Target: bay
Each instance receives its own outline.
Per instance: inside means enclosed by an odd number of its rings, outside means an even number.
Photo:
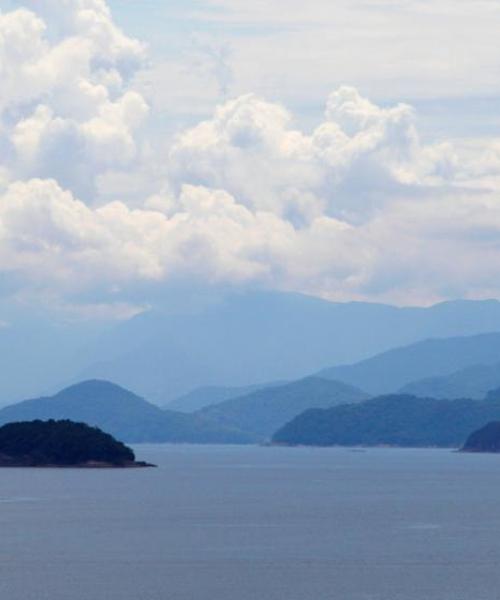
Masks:
[[[158,463],[158,469],[114,470],[0,469],[0,598],[8,600],[474,600],[498,600],[500,583],[500,456],[463,454],[445,450],[276,448],[272,447],[137,446],[138,459]]]

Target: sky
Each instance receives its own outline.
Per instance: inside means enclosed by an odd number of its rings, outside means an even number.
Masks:
[[[337,301],[358,300],[406,305],[427,305],[452,298],[500,298],[500,2],[491,0],[298,0],[108,0],[0,0],[0,304],[44,307],[62,314],[92,318],[123,318],[146,308],[175,289],[266,289],[310,294]]]

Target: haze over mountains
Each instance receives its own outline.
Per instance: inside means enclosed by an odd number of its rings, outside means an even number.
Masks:
[[[99,336],[102,330],[102,324],[82,322],[60,322],[45,314],[32,315],[20,310],[17,314],[4,314],[5,322],[0,323],[0,355],[2,359],[0,369],[0,406],[55,390],[61,387],[59,384],[67,379],[80,368],[81,363],[79,353],[82,348],[87,346],[94,338]]]
[[[315,377],[311,377],[292,383],[263,389],[207,407],[195,413],[203,418],[223,426],[240,430],[255,435],[257,439],[264,441],[270,438],[274,432],[300,413],[313,407],[321,408],[335,406],[341,404],[360,402],[367,399],[368,395],[352,386],[339,382],[331,381]]]
[[[491,333],[467,337],[429,340],[389,351],[352,365],[331,368],[322,372],[322,377],[312,376],[282,384],[233,388],[202,388],[171,403],[189,410],[181,412],[167,408],[163,410],[120,386],[104,381],[90,380],[71,386],[52,396],[35,398],[0,409],[0,423],[38,419],[69,419],[95,425],[127,442],[254,443],[268,441],[272,438],[281,443],[334,444],[456,445],[460,437],[490,420],[500,417],[496,388],[500,347],[500,333]],[[405,388],[426,390],[433,387],[436,395],[421,397],[402,393],[376,397],[379,389],[387,388],[393,391],[409,380]],[[453,400],[443,400],[439,390],[454,391]],[[455,367],[473,362],[473,366],[454,371]],[[417,375],[427,375],[421,381],[413,381]],[[477,361],[491,364],[476,366]],[[427,377],[437,372],[439,377]]]
[[[477,365],[463,368],[448,375],[425,378],[405,385],[401,390],[401,392],[423,397],[446,398],[451,399],[459,397],[465,397],[475,399],[480,399],[486,396],[489,391],[500,387],[500,363],[493,363],[495,364]]]
[[[12,422],[53,419],[57,420],[66,419],[99,427],[104,431],[128,443],[154,442],[159,443],[171,442],[198,443],[250,443],[254,438],[241,432],[206,421],[196,416],[170,411],[162,410],[130,392],[112,383],[96,380],[83,382],[65,389],[53,396],[36,398],[0,409],[0,425]]]
[[[399,422],[405,413],[409,421],[400,421],[409,439],[418,444],[434,440],[416,432],[425,420],[430,432],[434,426],[431,417],[426,421],[425,410],[443,413],[439,399],[468,398],[467,402],[477,402],[500,385],[500,331],[500,303],[496,301],[472,302],[450,302],[427,308],[400,308],[364,303],[338,304],[295,294],[256,293],[230,294],[187,311],[153,309],[101,332],[89,329],[78,347],[77,325],[50,327],[45,323],[37,327],[27,323],[23,329],[8,326],[0,331],[0,348],[5,352],[3,391],[6,407],[0,411],[0,423],[38,419],[70,419],[95,425],[127,442],[254,443],[269,441],[276,432],[291,423],[306,423],[300,419],[312,409],[338,410],[332,433],[340,422],[347,429],[337,439],[345,440],[353,415],[364,415],[369,406],[378,406],[374,422]],[[480,426],[482,417],[468,418],[477,409],[466,403],[460,405],[465,421],[460,425],[450,425],[456,439],[468,425]],[[22,381],[39,390],[34,399],[13,404],[18,399],[12,391]],[[392,401],[369,398],[398,392],[401,402],[396,406]],[[23,352],[27,347],[24,378],[20,377]],[[76,384],[67,386],[54,384],[54,377]],[[427,403],[418,403],[415,396],[427,398]],[[19,331],[34,333],[19,338]],[[365,426],[359,421],[359,436]],[[373,440],[365,430],[364,440]],[[53,395],[49,390],[65,388]],[[446,423],[438,419],[438,430]],[[453,412],[452,421],[461,417]]]
[[[164,407],[165,409],[176,410],[180,412],[193,413],[206,407],[218,404],[228,400],[245,396],[259,390],[270,388],[281,385],[278,383],[268,383],[270,384],[253,385],[237,387],[211,386],[201,387],[179,397],[168,403]]]
[[[429,308],[399,308],[383,305],[359,303],[338,304],[298,294],[249,293],[229,295],[191,314],[167,313],[157,310],[142,314],[113,328],[86,350],[85,358],[86,366],[73,375],[73,380],[96,378],[113,381],[155,402],[164,404],[201,386],[247,386],[282,380],[296,380],[333,365],[357,361],[385,350],[431,337],[439,338],[500,330],[500,303],[496,301],[471,302],[465,301],[449,302]]]
[[[303,411],[313,407],[329,407],[348,402],[358,402],[367,398],[366,394],[345,384],[316,378],[309,378],[292,384],[271,387],[188,414],[166,409],[161,409],[121,387],[106,381],[90,380],[69,387],[52,396],[31,399],[0,409],[0,425],[12,422],[54,419],[68,419],[97,426],[128,443],[219,443],[240,444],[267,441],[276,430]]]
[[[155,308],[112,326],[108,323],[91,326],[72,322],[53,324],[48,316],[30,317],[29,323],[21,316],[0,329],[0,349],[4,358],[3,375],[0,379],[0,403],[4,405],[31,396],[53,393],[66,385],[93,378],[112,381],[149,400],[163,405],[200,387],[248,387],[274,381],[294,381],[335,365],[357,362],[392,348],[425,339],[500,331],[500,303],[496,301],[466,301],[448,302],[428,308],[400,308],[378,304],[356,303],[336,303],[297,294],[259,292],[255,293],[230,293],[199,302],[196,308],[182,308],[182,301],[173,308]],[[424,370],[409,373],[415,379],[433,374]],[[412,381],[402,378],[400,386]]]
[[[338,366],[320,371],[317,376],[346,382],[359,387],[373,395],[392,393],[406,386],[405,390],[414,389],[413,382],[423,378],[448,375],[458,370],[479,364],[490,365],[497,363],[500,356],[500,333],[490,333],[473,336],[426,340],[404,347],[396,348],[355,364]]]

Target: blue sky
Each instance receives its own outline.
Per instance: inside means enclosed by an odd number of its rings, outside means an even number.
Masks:
[[[108,4],[118,25],[130,35],[146,42],[150,49],[149,59],[153,64],[175,63],[186,72],[193,69],[193,54],[200,64],[205,52],[206,69],[210,69],[207,47],[226,49],[228,66],[234,73],[229,95],[258,90],[269,99],[286,103],[305,127],[311,127],[320,122],[327,92],[341,84],[350,84],[380,103],[409,102],[418,109],[421,135],[436,139],[458,136],[492,137],[500,123],[500,65],[497,60],[490,76],[471,80],[471,74],[483,72],[480,47],[495,51],[494,29],[500,22],[498,4],[494,0],[474,3],[439,1],[434,3],[365,1],[331,3],[315,0],[303,11],[309,16],[301,22],[299,12],[294,20],[282,0],[255,4],[256,10],[241,9],[246,5],[236,0],[191,1],[169,0],[110,0]],[[214,92],[209,99],[196,97],[204,91],[206,84],[201,65],[184,86],[198,88],[193,91],[198,110],[190,119],[183,106],[159,108],[158,117],[168,131],[175,128],[173,122],[189,123],[208,113],[221,98]],[[271,48],[273,38],[284,48],[284,61],[279,62],[259,80],[255,73],[244,75],[238,61],[238,48],[247,47],[245,61],[253,59],[248,47],[257,49],[264,41]],[[320,38],[337,35],[339,27],[344,28],[342,44],[354,53],[352,74],[338,67],[335,54],[325,59],[331,69],[324,71],[326,44]],[[285,60],[287,46],[292,53],[297,32],[306,40],[301,62]],[[363,70],[365,60],[379,52],[381,57],[381,69],[388,72],[380,76],[379,85],[371,63]],[[4,0],[5,10],[28,4],[22,0]],[[300,73],[308,72],[307,82],[316,88],[305,94]],[[430,61],[434,55],[449,63],[434,65]],[[387,59],[387,47],[394,43],[394,55]],[[419,61],[420,50],[427,47],[432,49]],[[435,32],[426,33],[429,23],[434,23]],[[464,4],[471,7],[472,19],[463,8]],[[446,46],[454,39],[458,41],[455,48]],[[263,58],[256,51],[256,62]],[[455,55],[462,48],[462,56]]]
[[[314,22],[299,24],[282,19],[272,9],[273,3],[267,3],[270,9],[259,13],[253,22],[232,16],[231,1],[216,7],[214,3],[146,0],[140,2],[115,0],[109,3],[117,21],[126,31],[150,44],[154,60],[160,62],[165,59],[183,61],[192,49],[193,39],[199,36],[213,43],[222,43],[230,47],[237,47],[242,39],[257,46],[261,40],[275,36],[282,36],[286,44],[287,32],[291,37],[298,28],[310,34],[311,38],[305,52],[310,61],[303,64],[314,72],[315,54],[321,55],[323,48],[314,48],[314,37],[318,24]],[[433,90],[431,79],[421,75],[425,65],[414,64],[416,71],[415,75],[397,68],[398,60],[412,61],[396,55],[392,59],[394,72],[400,74],[401,80],[385,87],[377,87],[371,97],[382,103],[405,101],[418,107],[423,135],[437,138],[449,136],[495,136],[493,128],[500,123],[499,86],[488,86],[483,83],[475,90],[473,82],[464,81],[458,92],[452,87]],[[324,94],[311,95],[304,98],[296,89],[284,90],[278,86],[265,88],[269,96],[294,108],[296,115],[308,126],[318,122],[324,107]],[[364,10],[368,13],[379,11],[382,25],[388,29],[379,36],[397,39],[395,13],[404,12],[404,3],[364,2]],[[372,87],[372,74],[357,69],[356,80],[338,79],[335,73],[335,57],[331,56],[332,71],[327,73],[319,72],[316,78],[333,87],[341,83],[354,84],[368,95]],[[458,33],[464,37],[464,43],[481,44],[480,18],[472,37],[459,29],[467,24],[457,19]],[[414,30],[410,33],[415,46],[428,44],[423,31]],[[448,26],[447,15],[440,11],[438,1],[435,11],[429,18]],[[345,44],[359,45],[359,35],[353,26],[351,33],[346,35]],[[327,19],[335,23],[335,4],[328,10]],[[291,72],[295,69],[294,63],[285,63],[281,66]],[[310,14],[315,16],[314,2],[308,5]],[[457,69],[455,79],[460,84],[461,72]],[[369,53],[371,44],[367,38],[366,46]],[[362,46],[358,62],[363,61]],[[239,85],[243,91],[245,83],[241,81]],[[353,20],[360,14],[353,12]],[[436,55],[441,50],[436,45]],[[420,78],[421,86],[415,85]],[[477,13],[481,13],[479,3]]]

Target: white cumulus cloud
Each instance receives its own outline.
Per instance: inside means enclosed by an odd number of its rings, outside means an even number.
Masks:
[[[340,300],[361,299],[424,303],[445,298],[499,296],[500,290],[500,141],[424,143],[418,133],[416,110],[404,103],[380,107],[346,84],[333,91],[326,100],[323,120],[308,132],[299,127],[290,109],[254,94],[244,94],[218,105],[211,117],[183,131],[161,148],[151,147],[145,123],[151,108],[133,85],[133,76],[146,62],[146,47],[118,29],[104,0],[36,0],[24,2],[25,8],[0,14],[0,75],[4,84],[0,98],[0,272],[22,296],[47,297],[67,309],[73,297],[84,294],[102,315],[108,305],[128,314],[131,290],[164,285],[180,279],[210,285],[261,285],[277,289],[306,292]]]
[[[0,76],[2,80],[2,92],[0,96],[0,146],[3,150],[4,168],[8,169],[11,179],[35,177],[55,178],[92,201],[96,176],[109,170],[127,168],[135,161],[140,150],[136,133],[149,112],[146,102],[137,92],[129,88],[130,77],[146,57],[144,46],[120,31],[114,23],[106,3],[99,0],[39,0],[26,3],[26,8],[0,14]]]

